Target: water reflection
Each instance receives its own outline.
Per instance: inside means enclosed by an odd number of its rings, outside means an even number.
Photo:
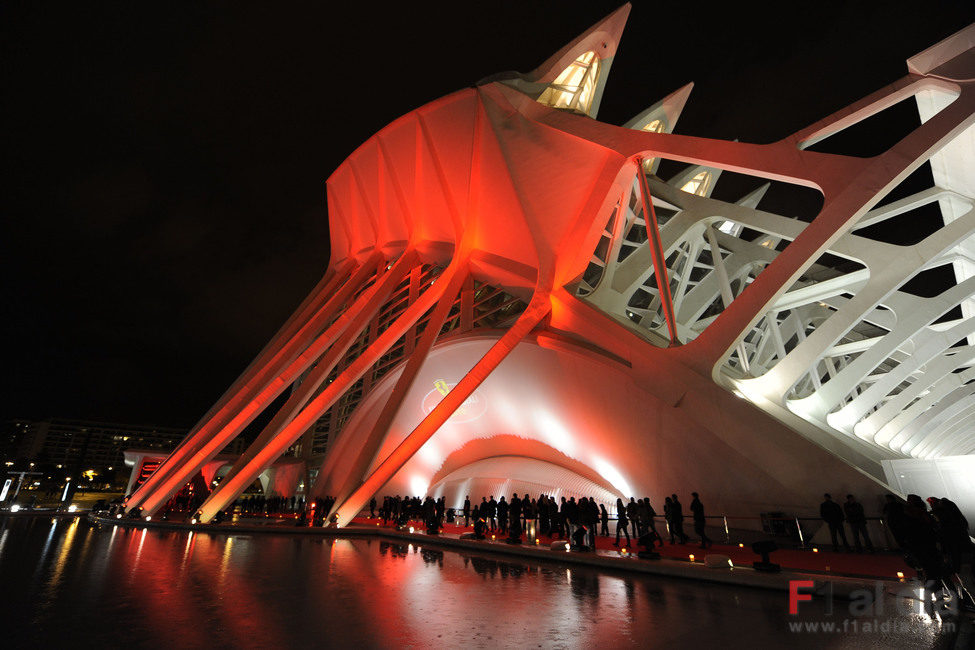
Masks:
[[[787,598],[782,594],[693,583],[451,551],[429,546],[374,539],[328,539],[297,536],[256,536],[96,527],[83,520],[24,519],[0,521],[0,619],[7,630],[31,630],[30,646],[258,647],[348,645],[364,647],[569,647],[653,645],[695,643],[750,648],[789,644],[795,647],[885,647],[894,643],[929,644],[937,640],[935,627],[920,625],[907,638],[797,636],[788,632]],[[823,613],[815,603],[808,611],[812,617]]]

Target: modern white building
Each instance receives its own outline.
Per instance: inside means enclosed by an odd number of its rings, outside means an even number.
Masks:
[[[287,389],[291,395],[201,508],[205,521],[224,508],[293,445],[303,443],[306,462],[312,459],[314,428],[328,420],[330,441],[324,460],[306,469],[312,495],[335,495],[338,520],[343,525],[375,494],[446,494],[450,504],[472,495],[520,492],[595,496],[599,501],[699,491],[714,512],[756,516],[766,510],[814,513],[824,492],[857,494],[873,514],[885,490],[951,497],[975,521],[975,227],[975,25],[911,58],[904,78],[776,143],[761,145],[676,135],[674,129],[691,89],[681,88],[620,127],[595,120],[629,5],[598,23],[531,73],[501,75],[436,100],[390,123],[352,153],[327,181],[332,259],[325,277],[249,368],[135,494],[129,505],[153,513]],[[823,142],[902,102],[917,104],[918,126],[893,135],[891,147],[869,158],[817,151]],[[823,208],[806,221],[763,209],[766,191],[777,186],[818,194]],[[712,196],[723,171],[754,179],[754,188],[732,202]],[[884,228],[910,219],[925,220],[909,244],[885,242]],[[905,180],[921,168],[931,168],[929,186],[904,194]]]

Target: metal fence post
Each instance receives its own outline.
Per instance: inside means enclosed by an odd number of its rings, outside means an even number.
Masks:
[[[795,516],[795,522],[797,527],[797,531],[799,536],[799,542],[800,540],[799,548],[804,549],[806,548],[804,538],[801,527],[800,521],[798,516]]]

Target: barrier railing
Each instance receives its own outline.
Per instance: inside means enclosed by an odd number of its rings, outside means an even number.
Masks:
[[[820,518],[788,515],[778,516],[766,514],[755,516],[747,516],[718,514],[705,516],[707,527],[712,530],[719,529],[723,534],[725,544],[732,545],[766,539],[770,536],[780,538],[788,538],[795,542],[798,549],[806,549],[811,547],[811,539],[826,522]],[[896,547],[882,517],[865,517],[874,532],[882,532],[882,538],[876,539],[871,536],[875,546],[889,550]],[[662,525],[662,529],[670,536],[670,526],[663,515],[655,515],[653,519],[656,527]],[[684,514],[684,528],[686,533],[693,524],[693,518]],[[464,517],[459,509],[454,510],[454,522],[461,523]],[[619,519],[611,513],[608,522],[615,522]],[[359,515],[368,516],[367,508]],[[636,527],[637,523],[630,519],[630,524]],[[739,522],[742,526],[734,526],[734,522]],[[538,517],[528,519],[537,522]]]
[[[707,528],[721,530],[726,544],[733,545],[750,538],[755,538],[780,537],[788,537],[797,542],[796,546],[801,549],[810,548],[811,537],[827,522],[817,517],[787,516],[740,516],[720,514],[718,515],[706,515]],[[883,534],[883,543],[878,545],[888,550],[896,546],[882,517],[866,517],[866,522],[875,524]],[[656,525],[662,524],[666,533],[670,535],[670,525],[664,516],[658,515],[653,518]],[[684,516],[684,528],[686,534],[688,525],[693,523],[693,518]],[[732,522],[740,522],[745,525],[741,527],[733,527]],[[617,521],[618,517],[610,516],[609,521]],[[815,529],[810,532],[811,524],[815,524]],[[732,531],[739,535],[736,539]],[[772,524],[771,531],[767,524]],[[876,527],[873,532],[878,532]]]

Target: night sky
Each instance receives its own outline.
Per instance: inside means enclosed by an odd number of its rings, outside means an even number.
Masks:
[[[0,65],[3,93],[2,283],[4,353],[0,418],[71,417],[188,427],[215,401],[314,285],[327,266],[329,249],[323,182],[348,154],[385,124],[420,105],[504,70],[529,71],[615,7],[618,2],[404,3],[357,3],[339,12],[328,3],[193,4],[5,2],[0,10]],[[786,17],[786,2],[750,10],[752,3],[728,3],[724,10],[710,11],[707,3],[636,3],[603,98],[599,119],[617,125],[691,80],[696,86],[676,132],[752,142],[774,142],[906,74],[906,59],[975,20],[973,5],[969,2],[796,4],[798,16]]]

